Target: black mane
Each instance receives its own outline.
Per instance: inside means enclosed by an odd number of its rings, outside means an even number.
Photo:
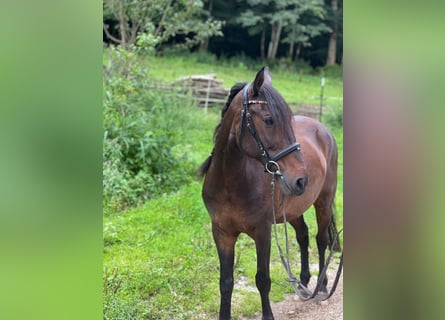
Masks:
[[[231,88],[230,93],[228,97],[226,102],[221,111],[221,119],[220,123],[216,126],[214,133],[214,138],[213,136],[214,142],[215,142],[221,126],[224,116],[232,102],[232,101],[236,95],[240,92],[247,83],[245,82],[240,82],[238,83],[237,83]],[[209,156],[203,163],[198,170],[198,176],[202,178],[206,174],[208,169],[210,165],[213,154],[213,149],[211,153]]]
[[[220,123],[216,126],[214,133],[214,143],[216,140],[216,138],[219,132],[220,127],[225,114],[226,113],[234,98],[244,87],[247,83],[245,82],[239,82],[241,83],[236,83],[231,89],[227,101],[223,107],[221,111],[221,119]]]

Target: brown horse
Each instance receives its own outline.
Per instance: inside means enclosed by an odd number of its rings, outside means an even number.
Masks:
[[[276,211],[277,223],[283,223],[283,208],[287,220],[295,229],[301,254],[301,283],[306,286],[310,278],[308,255],[308,228],[303,219],[303,214],[311,205],[315,206],[318,229],[316,238],[319,256],[319,271],[323,269],[325,262],[325,250],[332,241],[336,232],[333,213],[333,204],[337,182],[337,146],[332,134],[319,122],[310,118],[299,116],[294,116],[283,98],[272,86],[268,68],[263,68],[257,74],[252,84],[238,83],[232,88],[227,102],[223,108],[221,122],[215,129],[213,152],[200,167],[200,172],[205,178],[202,194],[205,205],[211,217],[213,235],[220,261],[220,290],[221,298],[219,319],[231,319],[231,299],[234,283],[233,275],[234,255],[234,246],[240,233],[246,233],[255,241],[257,258],[256,284],[261,296],[263,319],[274,319],[269,302],[269,293],[271,285],[269,268],[271,244],[271,228],[273,221],[273,206],[278,209],[282,206],[280,198],[284,196],[284,207]],[[280,186],[276,191],[276,196],[273,200],[270,190],[272,175],[276,176]],[[327,279],[322,284],[322,290],[326,291]]]

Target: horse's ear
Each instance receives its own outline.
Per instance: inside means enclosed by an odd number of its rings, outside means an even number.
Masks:
[[[265,84],[271,85],[272,80],[270,75],[269,68],[267,67],[263,67],[257,74],[254,81],[253,86],[253,91],[254,95],[258,95],[259,92],[264,83]]]

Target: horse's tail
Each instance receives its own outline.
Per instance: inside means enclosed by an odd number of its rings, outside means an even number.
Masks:
[[[213,156],[213,150],[212,152],[203,163],[202,163],[197,172],[198,178],[200,178],[202,179],[206,174],[210,166],[211,161]]]
[[[329,236],[329,248],[331,248],[335,241],[335,244],[333,248],[334,252],[341,252],[341,248],[339,236],[337,229],[335,215],[336,217],[335,211],[335,207],[333,203],[332,206],[332,213],[331,220],[329,226],[328,232]]]

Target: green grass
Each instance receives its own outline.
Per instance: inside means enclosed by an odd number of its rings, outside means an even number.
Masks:
[[[172,194],[165,194],[148,202],[143,206],[123,212],[108,213],[104,218],[104,314],[106,319],[216,319],[219,306],[219,263],[211,232],[210,219],[201,199],[201,181],[194,181]],[[261,309],[259,295],[254,284],[256,269],[255,245],[247,235],[241,235],[236,246],[235,285],[233,296],[233,320],[259,313]],[[169,81],[180,76],[213,72],[229,86],[238,81],[252,81],[256,70],[197,63],[183,58],[150,58],[146,60],[152,74]],[[213,129],[219,121],[219,109],[214,108],[207,112],[200,110],[196,115],[195,124],[183,132],[183,142],[174,147],[178,153],[187,152],[197,166],[205,159],[212,148]],[[297,75],[271,71],[274,84],[288,101],[318,93],[318,78],[306,76],[300,82]],[[291,288],[283,279],[287,277],[281,264],[276,245],[273,241],[271,259],[272,290],[270,294],[272,301],[281,301]],[[343,163],[342,159],[343,131],[341,127],[331,126],[339,147],[339,181],[336,199],[338,229],[342,228],[343,190],[342,175]],[[318,262],[315,240],[316,228],[315,214],[311,208],[305,215],[310,232],[310,259],[313,264]],[[299,251],[295,240],[291,242],[291,254],[294,271],[298,275]],[[341,96],[341,82],[336,80],[335,85],[330,89],[331,94]],[[278,231],[283,235],[283,226]]]
[[[216,295],[218,259],[213,254],[213,245],[209,238],[210,226],[206,212],[200,199],[200,183],[196,182],[182,188],[177,194],[163,196],[147,203],[144,207],[104,218],[104,265],[108,273],[110,287],[122,281],[115,294],[106,296],[105,304],[108,308],[109,319],[114,319],[126,309],[131,316],[127,319],[193,319],[192,313],[204,316],[216,308],[216,301],[207,298],[211,295]]]

